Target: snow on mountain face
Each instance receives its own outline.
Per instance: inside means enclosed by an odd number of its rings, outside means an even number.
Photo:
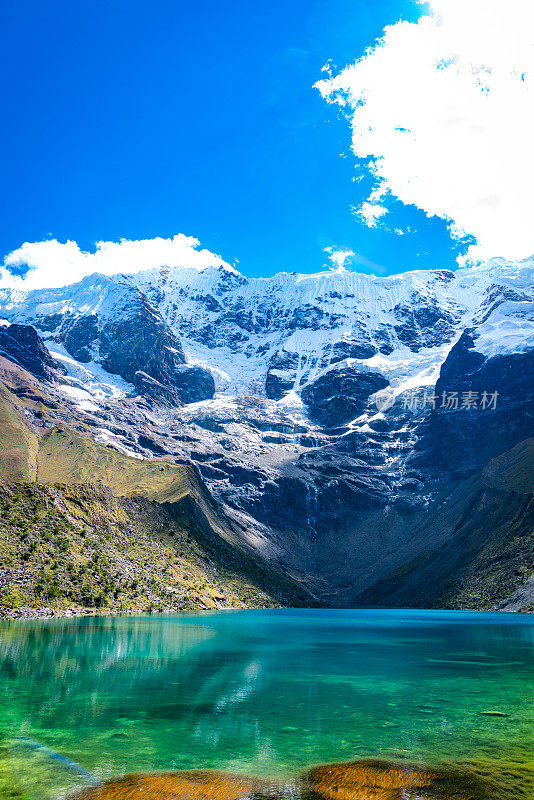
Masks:
[[[8,318],[15,312],[18,319],[28,321],[39,321],[39,326],[43,331],[52,330],[64,319],[71,317],[98,316],[103,320],[117,320],[127,317],[138,300],[138,293],[131,285],[129,280],[121,276],[111,278],[96,274],[87,277],[77,284],[67,287],[52,289],[24,291],[18,290],[0,289],[0,306],[6,309]]]
[[[79,363],[86,364],[91,377],[87,378],[87,388],[94,383],[102,390],[101,369],[122,379],[139,393],[173,404],[203,400],[213,396],[215,387],[211,374],[197,367],[187,366],[181,343],[143,294],[124,277],[110,278],[94,275],[71,287],[25,293],[17,292],[2,292],[6,316],[10,319],[22,320],[33,325],[52,348],[62,345],[67,355]],[[79,378],[71,368],[71,377],[75,383]],[[110,384],[110,394],[117,387]]]
[[[529,349],[534,348],[534,302],[528,300],[518,301],[505,300],[491,311],[481,324],[477,326],[474,332],[474,343],[476,351],[489,358],[499,355],[524,352]]]
[[[210,267],[204,270],[160,268],[128,276],[89,276],[73,287],[31,292],[0,290],[0,311],[7,320],[34,325],[45,339],[60,344],[72,358],[89,366],[93,363],[121,376],[128,384],[150,380],[180,384],[176,376],[186,363],[211,372],[219,392],[228,396],[264,394],[277,402],[293,398],[330,371],[333,380],[347,370],[354,376],[378,372],[395,392],[434,384],[447,354],[465,329],[472,329],[477,350],[487,356],[530,348],[533,343],[534,260],[517,263],[496,259],[480,266],[453,272],[445,270],[415,271],[384,278],[339,269],[308,276],[282,272],[270,278],[249,279],[231,269]],[[120,347],[118,339],[131,336],[143,327],[144,334],[137,343],[139,349],[154,350],[150,358],[130,355],[131,341]],[[210,398],[210,387],[196,384],[206,380],[199,369],[193,391],[186,401]],[[140,372],[147,378],[134,377]]]
[[[251,280],[219,270],[206,270],[196,276],[185,270],[170,272],[163,270],[134,276],[135,283],[149,298],[184,344],[184,349],[191,359],[220,369],[219,388],[230,394],[256,393],[250,387],[258,381],[266,386],[267,395],[279,400],[287,391],[296,391],[331,365],[349,358],[367,361],[379,352],[386,355],[398,350],[412,352],[451,340],[463,310],[454,297],[442,289],[451,279],[452,273],[435,273],[431,281],[426,273],[412,273],[409,278],[380,279],[343,270],[310,276],[282,273],[271,278]]]
[[[341,269],[310,276],[284,272],[267,279],[252,279],[220,269],[208,269],[200,273],[189,270],[156,270],[132,276],[131,280],[149,299],[182,342],[188,358],[216,371],[218,388],[228,394],[253,393],[258,383],[264,385],[268,396],[278,400],[288,392],[296,391],[345,360],[362,371],[380,372],[395,387],[433,384],[449,350],[465,328],[484,323],[484,343],[489,335],[490,318],[504,302],[524,303],[534,299],[534,261],[515,264],[498,259],[478,267],[451,272],[443,270],[410,272],[383,278],[351,272]],[[515,308],[520,317],[508,316],[508,324],[516,326],[515,348],[523,339],[528,308]],[[512,339],[507,336],[497,347],[511,347]]]

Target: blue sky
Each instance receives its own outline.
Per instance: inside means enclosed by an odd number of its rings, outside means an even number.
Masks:
[[[22,1],[4,5],[0,52],[3,106],[2,145],[1,254],[48,237],[74,241],[89,251],[96,241],[169,237],[180,232],[192,236],[249,275],[269,275],[283,269],[314,273],[326,263],[325,247],[352,249],[352,268],[387,274],[413,268],[454,267],[460,245],[452,241],[445,222],[390,197],[387,221],[371,229],[353,212],[372,191],[373,178],[359,169],[350,148],[351,126],[346,113],[326,101],[312,85],[322,77],[321,68],[329,59],[340,69],[360,57],[390,23],[420,18],[421,6],[405,0],[228,0],[158,0]]]

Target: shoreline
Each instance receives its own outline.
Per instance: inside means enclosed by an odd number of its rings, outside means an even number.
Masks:
[[[299,610],[299,607],[281,606],[258,606],[240,607],[224,606],[226,607],[192,609],[160,608],[153,610],[138,608],[124,610],[120,609],[70,608],[65,609],[48,607],[40,608],[0,609],[0,623],[20,620],[55,619],[73,619],[83,617],[111,617],[148,616],[172,616],[210,612],[257,610],[279,610],[285,608]],[[516,611],[501,609],[455,609],[433,608],[424,609],[420,608],[378,608],[374,610],[406,611],[453,612],[489,613],[510,616],[534,616],[534,611]],[[325,607],[324,610],[336,610]],[[340,610],[356,610],[354,609],[336,609]]]
[[[21,620],[38,619],[73,618],[88,616],[94,617],[123,616],[165,616],[211,612],[216,613],[230,611],[261,610],[277,610],[293,607],[278,605],[267,605],[263,606],[256,605],[252,606],[226,606],[193,608],[159,607],[155,609],[140,608],[122,609],[80,608],[56,608],[52,607],[38,608],[23,607],[16,609],[10,609],[0,608],[0,622]],[[296,607],[304,610],[308,607]]]
[[[76,618],[86,616],[129,616],[135,614],[151,615],[151,612],[139,609],[123,610],[107,610],[103,611],[99,609],[68,609],[46,608],[39,609],[29,608],[20,608],[22,609],[0,610],[0,622],[5,621],[27,620],[34,619]],[[167,609],[157,613],[183,613],[175,609]]]

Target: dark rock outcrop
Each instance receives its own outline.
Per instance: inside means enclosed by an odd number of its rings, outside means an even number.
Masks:
[[[270,369],[268,372],[266,377],[265,388],[266,395],[268,399],[279,400],[289,391],[291,390],[294,384],[294,378],[289,376],[287,373],[274,369]]]
[[[62,340],[68,353],[74,358],[82,363],[87,363],[91,361],[92,357],[91,349],[99,339],[98,316],[92,315],[83,316],[76,318],[72,323],[68,319],[64,324],[64,332],[60,332],[59,336]]]
[[[308,406],[312,415],[320,422],[326,424],[341,424],[352,419],[362,412],[370,395],[387,386],[388,382],[380,373],[361,372],[351,367],[334,368],[325,373],[312,383],[304,387],[301,393],[302,399]]]
[[[332,350],[331,363],[335,363],[343,360],[347,358],[358,359],[368,359],[375,355],[378,351],[376,347],[369,341],[351,341],[341,340],[333,345]]]
[[[459,474],[468,474],[478,469],[491,458],[509,449],[532,434],[534,427],[534,350],[521,353],[514,353],[487,358],[476,350],[476,340],[470,332],[466,332],[451,350],[441,369],[435,390],[437,406],[430,415],[423,437],[418,446],[422,450],[426,450],[433,463],[440,469]],[[469,408],[464,405],[471,396],[474,407]],[[453,407],[448,408],[447,403],[452,394]]]
[[[215,384],[214,379],[211,373],[201,367],[184,365],[176,370],[172,376],[172,383],[183,403],[192,403],[213,398],[215,391]]]
[[[277,400],[281,399],[286,393],[292,389],[295,381],[296,372],[299,362],[299,355],[295,352],[290,352],[282,349],[275,354],[270,360],[265,385],[265,389],[267,398]]]
[[[143,371],[139,370],[134,374],[133,384],[138,393],[144,397],[154,401],[155,403],[170,406],[180,406],[181,402],[177,392],[172,386],[165,385],[156,380]]]
[[[0,354],[17,364],[39,379],[49,382],[58,374],[63,374],[64,370],[53,358],[33,327],[19,324],[13,324],[7,327],[0,327]]]
[[[100,358],[103,367],[109,372],[121,375],[126,381],[133,383],[135,373],[140,370],[162,383],[172,383],[172,376],[185,362],[185,357],[181,343],[164,322],[150,307],[145,300],[128,318],[105,322],[100,334]]]
[[[166,384],[158,381],[143,371],[137,371],[134,376],[133,383],[139,394],[163,405],[174,406],[211,399],[215,392],[215,385],[213,377],[208,371],[196,366],[183,365],[175,370],[168,378]]]

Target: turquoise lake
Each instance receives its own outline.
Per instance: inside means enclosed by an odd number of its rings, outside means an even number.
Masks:
[[[316,764],[372,758],[432,767],[451,767],[481,775],[491,788],[491,800],[534,798],[534,620],[531,616],[468,612],[352,610],[272,610],[210,613],[169,617],[101,617],[0,623],[0,798],[51,800],[64,796],[76,785],[75,769],[63,757],[104,780],[131,772],[211,768],[266,777],[291,786],[301,772]]]

